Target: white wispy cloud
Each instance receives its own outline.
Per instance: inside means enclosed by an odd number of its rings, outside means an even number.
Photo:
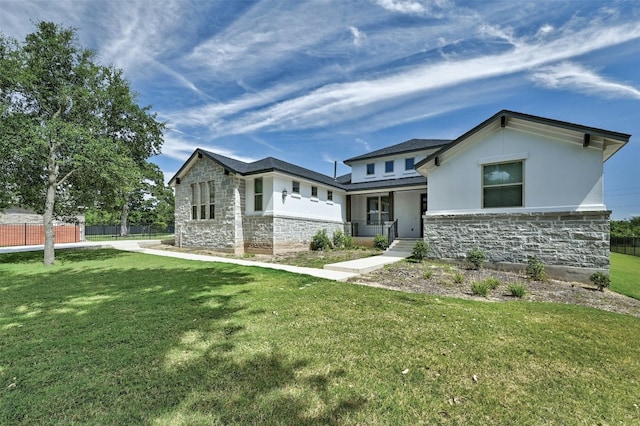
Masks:
[[[366,37],[365,33],[361,31],[357,28],[353,26],[350,26],[349,29],[353,37],[353,44],[356,46],[361,46],[364,41]]]
[[[640,90],[632,86],[616,82],[610,81],[599,75],[595,72],[579,64],[566,61],[558,64],[551,65],[538,68],[532,73],[531,78],[536,83],[549,88],[571,90],[592,95],[602,96],[607,98],[622,97],[627,97],[640,99]]]
[[[250,156],[243,155],[224,147],[200,140],[194,141],[190,141],[185,137],[174,135],[174,132],[169,131],[164,137],[164,142],[162,150],[162,154],[168,157],[182,161],[184,161],[198,148],[216,152],[221,155],[229,157],[240,161],[249,162],[253,162],[257,160]]]
[[[326,85],[309,93],[277,103],[255,111],[249,111],[229,121],[220,120],[212,130],[220,135],[246,133],[262,130],[305,129],[351,120],[369,114],[374,110],[384,111],[390,108],[389,103],[410,97],[421,96],[426,92],[469,82],[526,71],[640,37],[640,24],[634,23],[607,27],[588,27],[548,42],[540,43],[515,38],[509,32],[492,31],[492,35],[499,35],[514,45],[511,50],[498,54],[416,66],[406,71],[378,79]]]
[[[446,0],[421,0],[423,1],[415,0],[375,0],[375,3],[387,10],[404,14],[420,15],[433,14],[440,14],[442,10],[450,5],[450,1]]]

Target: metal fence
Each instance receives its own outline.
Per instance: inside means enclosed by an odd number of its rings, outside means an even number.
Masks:
[[[45,240],[44,225],[37,223],[14,223],[10,224],[0,224],[0,247],[31,245],[43,245]],[[54,224],[54,237],[56,243],[66,243],[79,242],[83,240],[82,229],[82,224]]]
[[[632,237],[611,237],[610,242],[610,247],[612,252],[620,253],[630,255],[636,256],[640,256],[640,238]]]
[[[143,225],[129,225],[127,234],[122,236],[121,225],[97,225],[85,226],[85,238],[88,240],[102,240],[135,239],[153,239],[162,236],[168,236],[174,234],[174,226],[170,226],[163,228],[159,228],[151,224],[147,224]]]

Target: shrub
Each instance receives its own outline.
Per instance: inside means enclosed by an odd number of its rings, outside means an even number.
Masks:
[[[594,272],[590,277],[590,281],[598,287],[598,290],[603,291],[605,287],[609,287],[610,283],[610,277],[607,275],[601,272]]]
[[[471,290],[474,295],[480,295],[484,297],[486,297],[490,290],[490,288],[489,284],[485,281],[476,281],[472,282],[471,286]]]
[[[475,269],[480,269],[485,261],[486,259],[485,252],[477,247],[476,247],[468,252],[467,252],[466,256],[466,260],[473,265]]]
[[[484,281],[492,290],[498,288],[500,284],[500,282],[497,278],[491,277],[490,278],[486,278]]]
[[[454,283],[459,284],[461,284],[464,280],[464,275],[461,275],[463,274],[457,272],[453,274],[453,279]]]
[[[337,230],[333,233],[332,237],[333,247],[336,249],[340,249],[345,247],[345,242],[346,238],[347,238],[342,230]]]
[[[332,243],[325,229],[319,231],[312,237],[311,246],[311,250],[318,251],[322,250],[323,251],[330,250],[332,247]]]
[[[544,269],[544,264],[538,257],[534,255],[534,256],[528,259],[526,270],[526,274],[529,279],[537,281],[545,281],[546,275]]]
[[[388,247],[388,241],[386,236],[378,234],[374,238],[374,247],[381,250],[386,250]]]
[[[344,248],[347,249],[352,249],[356,248],[354,238],[351,236],[345,236],[344,239]]]
[[[526,290],[524,286],[524,285],[517,283],[510,283],[508,287],[510,292],[512,296],[519,298],[521,298],[525,296]]]
[[[412,254],[413,258],[419,261],[422,261],[428,254],[430,250],[428,243],[424,241],[417,241],[414,245],[412,252]]]
[[[433,271],[430,269],[425,269],[423,272],[423,278],[426,279],[431,279],[433,275]]]

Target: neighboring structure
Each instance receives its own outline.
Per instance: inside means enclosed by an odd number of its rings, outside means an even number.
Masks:
[[[198,148],[170,181],[176,192],[176,238],[179,245],[210,248],[239,254],[246,252],[275,253],[308,248],[311,238],[318,230],[325,229],[330,234],[339,228],[356,237],[370,237],[380,234],[403,238],[425,238],[438,258],[459,258],[475,246],[485,250],[490,261],[522,265],[530,256],[537,255],[552,269],[554,265],[566,270],[608,270],[609,214],[603,200],[603,163],[629,140],[629,135],[508,111],[501,111],[455,140],[414,139],[346,160],[353,173],[334,178],[273,158],[246,163]]]
[[[8,208],[0,213],[0,247],[7,246],[36,245],[44,244],[44,233],[43,216],[30,210],[19,208]],[[71,223],[58,220],[54,220],[54,237],[56,243],[63,243],[78,242],[84,240],[84,215],[76,216],[77,223]]]

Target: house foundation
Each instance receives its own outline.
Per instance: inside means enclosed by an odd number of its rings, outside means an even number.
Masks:
[[[545,270],[550,277],[583,282],[588,282],[591,274],[597,271],[609,274],[609,248],[610,228],[609,223],[610,211],[571,211],[569,212],[544,212],[526,213],[431,215],[424,216],[424,239],[430,246],[432,256],[443,259],[460,260],[466,258],[466,253],[476,247],[484,250],[488,262],[501,269],[524,269],[529,258],[537,255],[545,266]]]

